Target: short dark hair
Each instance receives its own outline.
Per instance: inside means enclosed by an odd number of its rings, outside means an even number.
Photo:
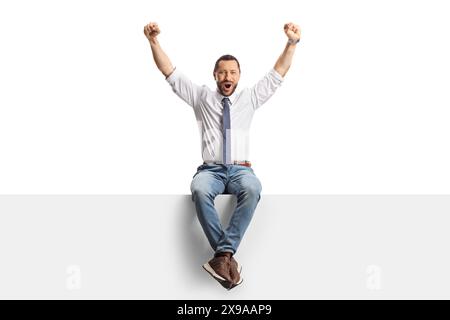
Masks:
[[[240,69],[240,65],[238,59],[231,55],[223,55],[216,61],[214,69],[214,73],[216,72],[219,66],[219,62],[222,61],[232,61],[232,60],[236,61],[239,69],[239,73],[241,71]]]

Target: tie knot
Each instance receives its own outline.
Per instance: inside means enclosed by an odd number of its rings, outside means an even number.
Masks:
[[[222,99],[222,103],[225,104],[226,104],[230,105],[230,101],[228,97],[226,97]]]

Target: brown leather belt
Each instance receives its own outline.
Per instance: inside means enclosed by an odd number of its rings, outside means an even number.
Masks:
[[[242,166],[251,167],[251,162],[249,161],[233,161],[232,165],[240,165]],[[224,163],[218,162],[204,162],[204,164],[222,164]]]

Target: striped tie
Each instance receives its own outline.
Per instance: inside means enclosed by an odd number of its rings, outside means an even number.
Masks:
[[[229,98],[226,97],[222,99],[223,109],[223,120],[222,124],[223,142],[223,163],[226,164],[231,164],[231,148],[230,125],[230,102]]]

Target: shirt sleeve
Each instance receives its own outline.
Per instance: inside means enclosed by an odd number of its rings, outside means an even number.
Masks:
[[[186,76],[175,68],[173,72],[165,79],[171,86],[173,91],[183,100],[188,104],[193,107],[197,106],[202,87],[195,84]]]
[[[275,93],[276,89],[280,87],[283,81],[283,77],[274,69],[272,69],[260,80],[250,89],[251,93],[251,99],[254,109],[258,108],[262,105]]]

